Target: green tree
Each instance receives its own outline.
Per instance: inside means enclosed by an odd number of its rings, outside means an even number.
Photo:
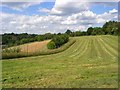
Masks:
[[[72,31],[68,29],[65,33],[69,35],[73,32]]]
[[[93,31],[93,28],[91,27],[90,26],[87,30],[87,35],[91,35]]]
[[[75,34],[77,36],[81,36],[82,35],[81,31],[76,31]]]

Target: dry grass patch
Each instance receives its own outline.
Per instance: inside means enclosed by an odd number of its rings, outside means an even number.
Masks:
[[[17,46],[11,47],[11,49],[14,48],[20,48],[21,50],[21,52],[27,52],[31,53],[40,51],[43,47],[47,45],[48,42],[50,42],[50,40],[46,40],[44,41],[38,42],[34,42],[30,43]]]

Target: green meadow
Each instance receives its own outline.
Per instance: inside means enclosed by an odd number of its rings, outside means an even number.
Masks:
[[[76,40],[76,42],[70,46],[70,47],[63,51],[55,54],[45,55],[36,56],[19,58],[2,60],[2,87],[5,88],[117,88],[118,86],[118,38],[117,36],[107,35],[99,36],[91,36],[71,37]]]

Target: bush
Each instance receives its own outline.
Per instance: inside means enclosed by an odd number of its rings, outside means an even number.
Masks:
[[[2,51],[5,53],[18,53],[22,50],[19,48],[6,48]]]
[[[47,44],[48,49],[55,49],[55,47],[56,47],[54,42],[52,41]]]
[[[64,44],[68,42],[69,38],[70,37],[66,34],[62,35],[58,35],[53,38],[48,44],[48,46],[47,44],[48,49],[53,49],[58,48]]]

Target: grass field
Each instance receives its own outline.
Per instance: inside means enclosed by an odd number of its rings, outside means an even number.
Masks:
[[[66,50],[62,52],[50,55],[47,55],[30,57],[15,59],[7,60],[3,60],[2,63],[3,70],[2,75],[3,81],[2,79],[2,84],[3,88],[17,87],[18,88],[22,87],[23,88],[81,88],[117,88],[118,86],[118,53],[117,48],[118,50],[118,45],[117,36],[111,36],[107,35],[109,36],[87,36],[75,37],[76,41],[75,43]]]

